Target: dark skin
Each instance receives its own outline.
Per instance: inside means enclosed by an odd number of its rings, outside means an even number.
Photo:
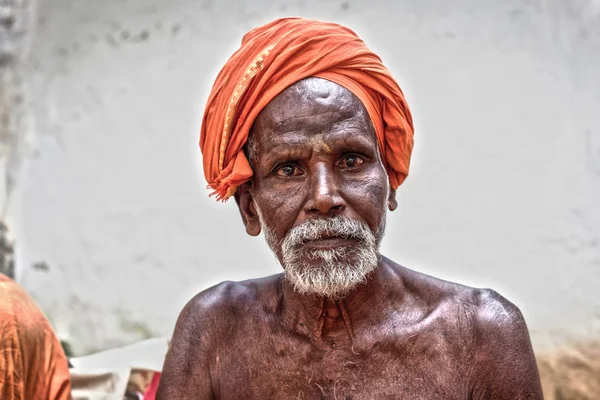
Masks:
[[[542,399],[541,386],[527,327],[518,308],[492,290],[471,288],[433,278],[405,268],[382,256],[377,269],[361,284],[340,300],[296,293],[282,274],[243,282],[224,282],[197,295],[186,305],[179,318],[165,363],[157,399],[511,399]],[[312,218],[326,218],[337,215],[362,221],[375,233],[383,222],[386,207],[392,212],[396,207],[395,192],[389,190],[387,178],[371,123],[362,103],[349,91],[333,83],[318,78],[310,78],[291,86],[270,102],[255,121],[251,149],[254,174],[252,181],[237,190],[236,199],[248,234],[257,236],[266,223],[279,242],[294,227]],[[348,245],[343,240],[323,239],[309,245],[321,248]],[[281,251],[278,247],[275,254],[281,261]],[[261,211],[263,221],[258,218],[257,208]]]

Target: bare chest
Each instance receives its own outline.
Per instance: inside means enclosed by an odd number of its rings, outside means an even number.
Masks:
[[[292,338],[275,335],[262,335],[250,341],[239,339],[238,345],[220,356],[218,369],[217,398],[226,399],[330,399],[334,400],[367,399],[468,399],[468,391],[466,379],[468,364],[464,356],[445,335],[422,333],[408,337],[399,337],[358,339],[349,344],[312,343],[302,338]]]

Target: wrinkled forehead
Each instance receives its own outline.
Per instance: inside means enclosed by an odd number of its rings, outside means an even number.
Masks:
[[[311,77],[302,80],[287,88],[270,101],[260,113],[254,123],[253,133],[267,131],[272,134],[310,128],[307,124],[316,124],[326,129],[329,125],[349,120],[353,125],[357,125],[375,138],[374,129],[367,111],[360,99],[349,90],[338,84],[321,78]]]

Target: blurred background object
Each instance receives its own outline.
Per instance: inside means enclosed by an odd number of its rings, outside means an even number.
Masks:
[[[91,400],[108,398],[118,400],[124,399],[147,400],[153,400],[160,375],[164,358],[168,348],[168,341],[162,337],[143,341],[119,348],[112,349],[82,357],[72,358],[70,361],[72,365],[71,371],[74,400]]]
[[[8,229],[4,223],[0,219],[0,274],[3,274],[11,278],[14,278],[14,247],[11,239],[9,235]]]
[[[538,354],[538,363],[544,391],[545,400],[592,400],[600,398],[600,340],[581,340],[554,352],[550,354]]]
[[[231,0],[86,0],[0,0],[0,170],[3,181],[3,217],[14,244],[16,278],[38,300],[62,339],[69,342],[75,355],[84,355],[154,337],[170,337],[178,312],[195,293],[222,280],[240,280],[279,272],[279,267],[262,240],[246,236],[233,202],[218,204],[207,196],[198,147],[198,133],[203,104],[218,71],[249,29],[278,17],[294,15],[335,21],[353,28],[383,60],[403,88],[416,120],[416,142],[411,174],[398,193],[399,210],[390,214],[382,252],[410,268],[467,285],[493,288],[518,305],[526,317],[536,351],[543,359],[542,370],[555,375],[559,365],[570,365],[558,353],[575,338],[592,341],[600,334],[600,50],[600,0],[455,0],[412,0],[408,1],[354,0],[235,1]],[[584,345],[579,351],[586,356],[591,350]]]
[[[6,237],[10,224],[6,220],[14,188],[21,172],[21,166],[26,153],[25,149],[32,139],[31,114],[26,101],[26,81],[29,45],[32,37],[31,33],[34,23],[34,10],[35,0],[1,0],[0,5],[0,220],[2,224],[2,237]],[[6,271],[6,275],[14,278],[14,271]],[[7,249],[3,247],[0,251],[4,253]]]

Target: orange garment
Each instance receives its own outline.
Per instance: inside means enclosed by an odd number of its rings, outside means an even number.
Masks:
[[[279,93],[294,83],[311,76],[327,79],[344,87],[356,95],[362,102],[367,110],[375,129],[380,149],[392,186],[395,190],[407,177],[413,144],[413,125],[410,111],[400,88],[378,56],[371,51],[353,31],[337,24],[300,18],[283,18],[253,29],[243,37],[241,48],[233,54],[218,75],[207,102],[201,126],[200,141],[205,177],[219,200],[225,200],[235,193],[236,187],[252,178],[252,171],[243,151],[250,129],[259,112]]]
[[[26,291],[6,276],[0,274],[0,400],[65,400],[71,398],[71,385],[67,359],[47,319]]]

